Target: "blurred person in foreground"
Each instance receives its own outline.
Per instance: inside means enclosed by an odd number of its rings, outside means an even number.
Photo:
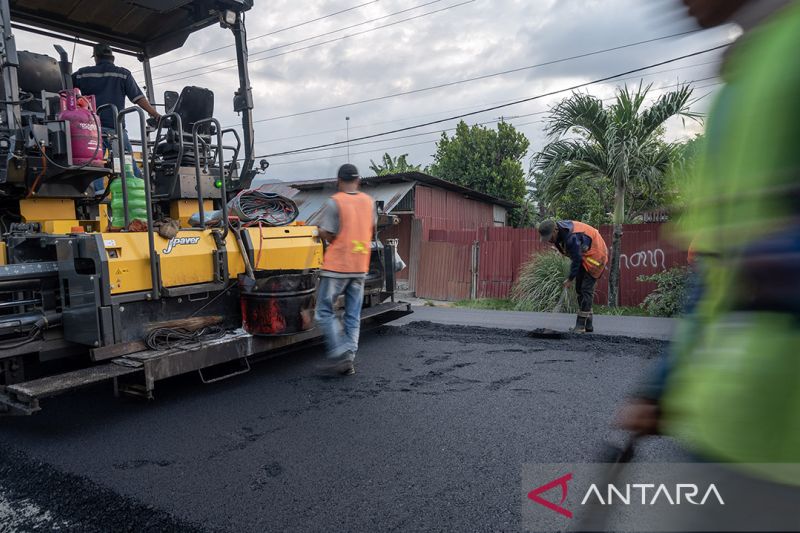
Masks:
[[[583,222],[568,220],[545,220],[537,227],[542,241],[551,243],[563,255],[571,259],[571,263],[569,277],[562,283],[565,291],[574,285],[578,299],[579,309],[575,326],[572,331],[576,333],[594,332],[592,307],[597,280],[602,276],[608,261],[608,250],[605,242],[597,229]]]
[[[327,359],[317,367],[321,370],[330,374],[351,375],[355,373],[354,362],[358,348],[365,279],[369,268],[376,217],[374,199],[359,190],[360,176],[357,168],[350,163],[339,167],[337,179],[338,191],[325,204],[319,228],[320,237],[329,243],[325,251],[317,296],[315,319],[324,335],[327,348]],[[345,303],[343,321],[339,321],[335,311],[335,304],[340,295],[344,295]]]
[[[618,413],[618,425],[639,434],[663,434],[675,437],[696,461],[750,464],[742,468],[731,465],[732,470],[800,497],[800,277],[800,97],[800,64],[794,59],[800,47],[800,2],[785,0],[684,0],[689,12],[704,28],[735,21],[745,32],[727,53],[721,73],[726,83],[709,114],[706,126],[706,142],[695,179],[687,187],[688,206],[675,230],[703,259],[702,296],[678,328],[673,346],[646,387]]]

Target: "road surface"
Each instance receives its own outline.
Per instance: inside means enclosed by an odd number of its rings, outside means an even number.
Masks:
[[[255,365],[250,374],[206,387],[193,375],[157,385],[155,402],[114,398],[105,386],[45,402],[43,411],[32,417],[0,420],[0,530],[123,531],[514,531],[520,528],[519,480],[523,462],[593,461],[603,440],[622,441],[609,423],[617,403],[629,392],[665,344],[656,340],[594,336],[565,340],[538,340],[519,331],[418,323],[384,327],[363,337],[356,375],[348,378],[317,377],[312,364],[322,355],[317,348]],[[645,457],[663,458],[672,452],[668,443],[657,439],[644,448]],[[18,525],[8,526],[9,508]]]

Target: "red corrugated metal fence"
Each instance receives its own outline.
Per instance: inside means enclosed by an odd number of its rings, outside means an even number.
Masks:
[[[619,305],[632,306],[640,305],[648,294],[656,288],[655,282],[638,282],[637,278],[642,275],[651,275],[674,267],[687,265],[687,252],[674,245],[662,234],[666,225],[662,223],[650,223],[646,224],[623,225],[623,230],[620,266],[620,294]],[[608,303],[608,270],[606,273],[597,286],[596,302]],[[613,226],[601,226],[600,233],[611,250]]]
[[[471,262],[472,244],[423,241],[420,245],[419,269],[416,282],[416,293],[418,297],[438,300],[459,301],[470,297],[471,279]]]
[[[416,293],[418,297],[448,300],[469,298],[472,279],[472,248],[474,242],[480,249],[476,293],[479,298],[508,298],[517,279],[520,267],[537,253],[553,247],[540,242],[534,229],[499,228],[483,226],[473,230],[438,228],[423,229],[423,241],[420,249],[419,266],[416,273]],[[620,305],[639,305],[656,286],[652,283],[637,282],[639,275],[647,275],[686,264],[686,252],[670,244],[662,234],[663,224],[624,225],[621,262]],[[605,303],[607,299],[608,272],[599,282],[596,297],[596,303]],[[604,225],[600,231],[610,248],[612,227]],[[426,223],[424,219],[421,223],[424,228]]]

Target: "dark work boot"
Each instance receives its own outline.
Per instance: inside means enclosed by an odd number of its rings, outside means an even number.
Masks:
[[[586,332],[586,324],[587,318],[583,312],[579,312],[577,317],[575,326],[572,330],[573,333],[581,334]]]
[[[591,312],[587,318],[586,317],[585,328],[585,332],[590,333],[594,331],[593,326],[593,315]]]

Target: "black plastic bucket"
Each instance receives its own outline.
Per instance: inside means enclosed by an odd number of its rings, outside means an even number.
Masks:
[[[300,271],[255,271],[255,281],[243,275],[239,277],[240,294],[243,324],[243,329],[252,335],[267,336],[289,335],[308,330],[314,326],[314,312],[316,297],[317,273]]]

